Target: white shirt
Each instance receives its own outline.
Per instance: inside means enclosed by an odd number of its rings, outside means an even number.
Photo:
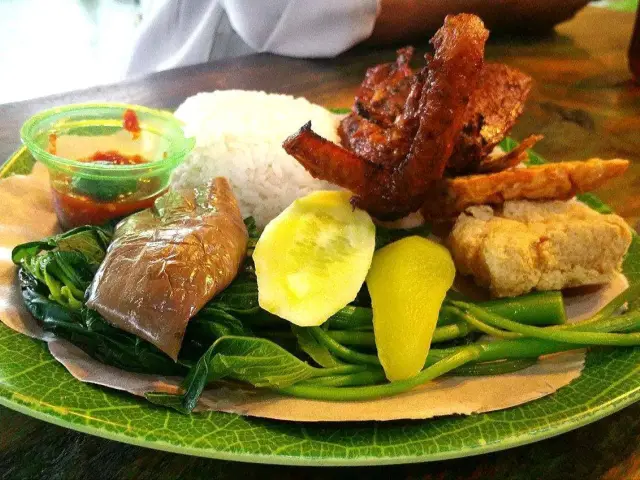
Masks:
[[[129,62],[128,75],[136,75],[228,57],[239,56],[257,52],[267,52],[296,57],[329,57],[336,56],[370,36],[379,12],[379,0],[156,0],[144,18]]]

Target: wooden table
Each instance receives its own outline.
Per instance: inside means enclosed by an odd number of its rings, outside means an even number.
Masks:
[[[591,425],[543,442],[489,455],[439,463],[369,469],[359,468],[350,470],[294,468],[249,465],[187,457],[120,444],[64,429],[0,408],[0,476],[7,479],[28,478],[130,478],[143,479],[172,478],[310,478],[339,477],[448,479],[612,479],[640,480],[640,404],[635,404],[618,413]],[[549,160],[583,159],[590,156],[630,158],[634,162],[628,175],[596,192],[635,226],[640,218],[640,87],[632,85],[626,65],[626,52],[634,14],[587,8],[573,20],[559,27],[556,34],[542,39],[492,39],[487,57],[516,66],[532,75],[536,82],[525,114],[512,133],[518,139],[530,133],[543,133],[547,139],[535,148]],[[256,89],[301,95],[329,107],[349,107],[355,87],[361,80],[366,66],[393,58],[393,49],[371,50],[360,49],[331,61],[309,61],[262,55],[164,72],[115,85],[0,106],[0,158],[6,158],[19,144],[18,129],[27,117],[43,108],[75,102],[99,100],[138,103],[156,107],[174,108],[188,96],[200,91],[235,88]]]

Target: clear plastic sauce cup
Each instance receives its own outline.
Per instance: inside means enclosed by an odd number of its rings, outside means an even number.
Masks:
[[[168,112],[133,105],[111,104],[76,104],[44,111],[30,118],[21,128],[21,138],[34,157],[48,167],[54,207],[61,225],[65,229],[87,224],[101,225],[153,205],[154,200],[168,189],[171,173],[193,148],[194,139],[185,137],[181,122]]]

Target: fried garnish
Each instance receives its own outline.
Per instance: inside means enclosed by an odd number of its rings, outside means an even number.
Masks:
[[[410,138],[410,147],[406,155],[381,159],[370,154],[375,148],[356,147],[353,152],[332,144],[311,132],[308,125],[284,141],[283,148],[298,160],[314,177],[323,179],[349,189],[354,193],[353,203],[381,219],[396,219],[417,210],[423,203],[433,181],[441,178],[447,161],[462,127],[469,99],[476,88],[483,65],[484,47],[488,34],[481,20],[475,15],[462,14],[448,17],[431,41],[435,50],[428,67],[415,76],[403,110],[389,130],[381,138],[405,138],[398,144],[405,145]],[[358,120],[352,128],[360,132],[381,133],[371,125]]]
[[[462,212],[469,206],[487,204],[500,204],[508,200],[561,200],[568,199],[579,193],[591,191],[601,186],[609,180],[625,173],[630,161],[619,159],[608,160],[596,159],[589,160],[547,164],[528,168],[516,168],[496,173],[473,175],[442,180],[432,189],[422,208],[422,214],[426,220],[450,218]]]
[[[502,171],[514,167],[527,160],[527,150],[531,148],[539,141],[543,139],[543,135],[531,135],[523,140],[518,146],[511,151],[507,153],[495,155],[491,154],[481,160],[477,169],[479,173],[493,173]]]
[[[479,164],[509,132],[523,111],[526,99],[530,91],[532,80],[528,75],[516,69],[503,64],[487,63],[484,68],[477,88],[467,108],[464,126],[447,166],[448,170],[453,173],[477,173]]]

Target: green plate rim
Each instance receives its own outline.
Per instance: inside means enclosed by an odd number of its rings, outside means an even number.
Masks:
[[[511,440],[477,447],[472,449],[423,456],[415,455],[377,458],[367,457],[360,460],[317,457],[302,457],[223,452],[215,450],[177,445],[161,441],[144,441],[121,434],[114,434],[96,427],[78,425],[54,415],[31,409],[25,405],[11,400],[5,396],[5,389],[0,386],[0,405],[42,421],[83,433],[118,442],[157,450],[218,460],[235,461],[250,463],[289,466],[317,466],[327,467],[354,466],[380,466],[431,462],[463,458],[496,452],[534,443],[566,433],[604,418],[640,400],[640,388],[630,392],[626,401],[609,402],[610,407],[600,408],[595,415],[589,412],[570,418],[579,420],[572,422],[568,420],[553,429],[540,430],[538,434],[523,433]]]
[[[344,458],[325,456],[318,454],[285,455],[227,451],[210,448],[181,445],[161,440],[146,440],[129,435],[123,432],[113,432],[103,427],[78,423],[67,418],[56,410],[56,406],[40,403],[41,411],[28,405],[37,399],[30,398],[31,402],[17,401],[14,394],[23,395],[6,387],[0,377],[0,405],[49,423],[110,440],[153,449],[208,458],[253,463],[299,466],[362,466],[404,464],[437,461],[479,455],[508,449],[544,440],[584,426],[610,415],[640,400],[640,385],[606,401],[601,406],[582,411],[549,423],[545,428],[538,428],[534,431],[524,429],[512,434],[507,439],[441,452],[423,454],[393,455],[381,457],[372,455],[359,458]],[[12,155],[0,170],[0,178],[17,173],[27,173],[35,162],[23,146]],[[638,374],[640,363],[627,374],[622,376],[619,380]],[[291,422],[284,422],[259,420],[263,423],[282,424]],[[551,396],[547,396],[526,404],[544,401]],[[236,416],[231,414],[215,412],[211,415]],[[0,324],[0,330],[12,331],[8,327]],[[380,423],[366,422],[376,428]],[[110,395],[106,389],[100,389],[106,396]],[[41,342],[24,337],[26,340],[37,343]],[[428,420],[412,420],[417,424]],[[497,411],[481,415],[491,415]],[[171,415],[180,415],[174,411]],[[100,422],[99,418],[91,419]],[[588,357],[594,353],[587,353]]]

